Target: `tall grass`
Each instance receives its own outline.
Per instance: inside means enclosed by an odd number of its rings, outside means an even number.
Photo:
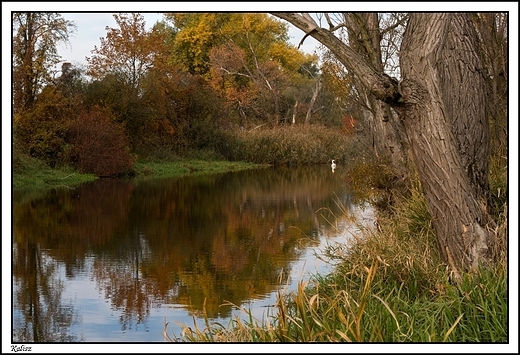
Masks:
[[[300,283],[296,292],[286,295],[279,293],[276,313],[262,321],[254,318],[249,310],[244,309],[225,326],[219,323],[211,324],[208,318],[204,329],[182,325],[183,329],[180,335],[171,337],[165,324],[164,335],[167,340],[178,342],[363,342],[491,342],[504,343],[508,341],[507,324],[506,280],[504,271],[481,270],[477,275],[465,275],[461,284],[453,285],[447,283],[428,294],[418,295],[405,290],[403,284],[391,283],[387,285],[381,276],[380,263],[376,262],[365,270],[363,282],[351,280],[346,285],[341,279],[317,278],[312,284]]]
[[[228,136],[226,146],[221,149],[223,155],[232,160],[239,160],[265,164],[277,165],[288,164],[298,165],[324,163],[334,159],[338,161],[347,161],[354,153],[355,139],[351,136],[346,135],[339,130],[319,125],[309,125],[299,126],[282,126],[275,128],[260,128],[247,131],[235,131]]]
[[[459,283],[452,283],[438,253],[429,215],[419,184],[414,181],[406,191],[392,192],[394,201],[392,210],[380,218],[377,226],[359,226],[361,232],[352,236],[352,242],[347,245],[328,246],[324,257],[337,265],[330,275],[316,275],[305,283],[301,282],[295,292],[279,292],[275,311],[262,321],[252,318],[251,311],[243,309],[227,326],[212,323],[206,318],[206,329],[193,329],[183,326],[181,336],[171,339],[165,326],[165,337],[170,340],[192,342],[419,342],[486,342],[503,343],[508,342],[507,263],[504,258],[495,265],[479,269],[476,273],[464,274]],[[501,223],[507,223],[506,217]]]

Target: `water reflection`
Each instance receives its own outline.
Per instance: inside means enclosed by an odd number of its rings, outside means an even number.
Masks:
[[[70,334],[69,329],[81,322],[86,309],[75,309],[74,300],[60,294],[66,284],[94,282],[101,297],[100,302],[109,302],[112,316],[117,313],[119,331],[126,331],[146,322],[152,311],[168,306],[182,307],[191,315],[202,316],[203,311],[211,318],[230,318],[232,308],[220,306],[226,301],[239,305],[265,296],[275,291],[279,281],[286,282],[290,266],[305,251],[301,239],[316,240],[333,227],[326,221],[340,214],[337,199],[347,208],[350,204],[340,172],[332,174],[328,166],[267,169],[174,179],[142,181],[102,180],[83,185],[73,190],[65,189],[53,190],[38,198],[27,200],[16,199],[13,208],[13,264],[14,308],[13,340],[22,342],[37,341],[101,341],[86,337],[84,327],[81,334]],[[154,341],[161,335],[152,334]]]

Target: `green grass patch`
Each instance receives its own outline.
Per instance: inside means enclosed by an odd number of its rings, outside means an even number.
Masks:
[[[13,161],[13,189],[17,191],[26,191],[39,190],[57,187],[72,187],[82,183],[95,180],[97,177],[91,174],[83,174],[70,167],[51,168],[40,160],[24,155],[16,155]]]
[[[221,173],[231,171],[235,171],[265,167],[266,165],[244,162],[222,161],[188,160],[164,161],[156,160],[154,161],[150,161],[136,162],[134,165],[134,170],[136,174],[136,178],[155,178],[178,177],[187,175]]]
[[[17,195],[24,195],[43,191],[50,188],[72,188],[82,183],[97,180],[96,176],[92,174],[84,174],[79,172],[71,167],[51,168],[42,161],[38,159],[25,155],[17,154],[14,159],[13,164],[13,182],[12,186]],[[178,177],[188,175],[208,174],[259,168],[267,166],[260,164],[219,160],[184,159],[169,157],[175,160],[148,159],[135,162],[133,170],[136,179],[140,179]]]

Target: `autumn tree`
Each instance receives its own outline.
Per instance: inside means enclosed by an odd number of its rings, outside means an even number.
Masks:
[[[376,99],[394,110],[406,134],[400,139],[406,139],[421,183],[436,233],[439,252],[456,276],[460,271],[473,270],[480,264],[491,260],[495,241],[494,222],[488,211],[489,134],[486,106],[485,77],[477,33],[468,13],[410,13],[399,54],[399,68],[400,80],[390,76],[366,56],[363,49],[344,41],[334,34],[338,27],[321,28],[309,14],[285,13],[274,13],[278,17],[288,21],[326,46],[350,72],[358,78],[360,85]],[[380,31],[375,23],[373,27],[360,27],[361,33],[374,36],[368,29]],[[369,41],[373,45],[380,45],[379,41]],[[345,19],[352,15],[344,14]]]
[[[334,125],[341,124],[340,120],[346,116],[356,117],[360,121],[366,109],[357,91],[352,77],[349,73],[345,71],[343,65],[328,51],[322,51],[321,60],[322,63],[320,67],[322,85],[321,94],[318,98],[316,109],[325,125]],[[364,124],[362,124],[360,130],[364,134],[368,134],[368,129],[364,129]]]
[[[193,75],[197,74],[204,75],[209,72],[209,54],[212,47],[222,44],[223,40],[219,33],[219,29],[223,22],[227,21],[231,14],[205,13],[164,13],[165,21],[172,23],[174,28],[177,33],[173,42],[173,61],[180,66],[181,69]]]
[[[257,94],[253,101],[258,105],[249,107],[264,117],[272,117],[275,122],[279,122],[285,112],[293,111],[293,118],[298,108],[298,102],[310,101],[312,88],[312,84],[317,81],[317,75],[313,78],[309,74],[316,58],[310,55],[304,54],[288,43],[287,29],[283,24],[264,14],[234,14],[234,17],[220,30],[228,40],[225,44],[212,50],[211,61],[211,67],[213,78],[220,78],[228,81],[230,90],[238,86],[233,84],[238,76],[243,79],[237,83],[244,89],[248,88],[241,83],[245,79],[251,89],[256,90]],[[247,107],[246,102],[237,101],[236,106],[240,109],[242,114]],[[234,62],[227,62],[221,58],[227,53],[228,58],[235,58]],[[299,91],[290,90],[291,87],[299,87]],[[241,28],[240,32],[235,30]]]
[[[114,74],[123,77],[128,84],[136,90],[138,87],[139,81],[147,71],[153,65],[156,54],[161,52],[159,47],[160,39],[153,35],[153,32],[148,32],[145,27],[144,15],[137,13],[128,14],[124,13],[122,14],[113,14],[114,18],[119,28],[114,28],[106,27],[106,38],[100,38],[101,46],[95,46],[92,51],[93,55],[90,57],[86,57],[88,68],[87,74],[95,78],[101,78],[109,74]]]
[[[114,28],[106,27],[107,32],[106,37],[100,38],[101,44],[92,50],[93,55],[87,58],[87,72],[94,80],[88,91],[88,101],[91,106],[96,105],[111,108],[117,121],[125,125],[133,146],[142,134],[147,118],[146,112],[147,108],[140,105],[140,100],[143,94],[141,83],[147,74],[162,57],[165,43],[163,32],[146,29],[143,15],[138,13],[124,13],[113,15],[118,27]]]
[[[28,12],[20,13],[14,12],[12,16],[12,30],[13,42],[12,46],[13,72],[13,105],[14,113],[32,107],[38,94],[46,84],[51,81],[53,68],[61,59],[57,51],[57,44],[62,43],[67,43],[69,36],[75,29],[75,25],[70,21],[65,20],[59,13],[41,12]]]
[[[15,115],[13,123],[13,136],[14,140],[20,149],[20,153],[28,154],[43,161],[50,166],[54,167],[67,162],[68,158],[67,133],[70,121],[76,113],[69,99],[58,89],[52,85],[47,85],[37,96],[35,102],[31,108],[23,110]]]
[[[303,99],[294,97],[288,98],[296,92],[288,90],[293,84],[301,84],[304,77],[299,70],[304,65],[317,60],[313,57],[303,54],[289,44],[286,25],[265,14],[215,13],[177,13],[165,15],[177,30],[174,45],[175,60],[181,68],[193,74],[199,74],[209,81],[225,100],[228,106],[241,120],[270,117],[276,122],[288,108],[292,109],[294,101]]]

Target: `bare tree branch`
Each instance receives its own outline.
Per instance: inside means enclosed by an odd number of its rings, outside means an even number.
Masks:
[[[376,68],[341,40],[328,30],[317,26],[314,20],[309,20],[309,16],[305,16],[295,13],[271,13],[272,15],[287,21],[329,48],[346,68],[350,72],[357,76],[362,84],[375,96],[379,99],[385,102],[395,104],[399,102],[400,96],[397,89],[397,81]]]

